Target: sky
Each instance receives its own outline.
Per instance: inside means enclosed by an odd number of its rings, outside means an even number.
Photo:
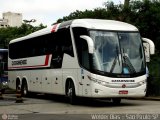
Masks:
[[[64,18],[62,17],[67,16],[72,12],[76,12],[74,11],[79,10],[83,11],[87,9],[90,10],[92,10],[96,8],[103,7],[103,3],[107,1],[112,1],[116,4],[122,3],[125,1],[123,0],[0,0],[0,18],[2,18],[2,13],[7,12],[9,12],[22,13],[23,17],[23,20],[28,20],[35,19],[36,21],[37,22],[31,24],[34,25],[38,25],[41,23],[48,26],[55,22],[60,18]]]

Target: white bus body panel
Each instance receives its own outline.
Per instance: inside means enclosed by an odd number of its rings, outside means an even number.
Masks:
[[[100,80],[108,82],[108,83],[110,87],[103,86],[96,83],[93,83],[92,81],[92,97],[103,97],[103,98],[108,96],[109,97],[144,97],[146,93],[146,79],[146,75],[140,76],[141,77],[129,78],[111,78],[98,75],[96,75],[98,80]],[[136,82],[112,82],[112,80],[118,80],[116,81],[121,80],[119,81],[123,80],[127,81],[128,80],[133,80]],[[126,94],[122,94],[118,93],[121,91],[128,91],[128,93]],[[145,81],[145,83],[142,85],[138,85],[140,81]],[[98,93],[95,92],[95,89],[98,89]],[[121,87],[125,84],[126,87],[125,88]],[[133,86],[137,86],[138,87],[133,87]]]
[[[122,31],[138,31],[138,29],[134,26],[130,24],[118,21],[111,20],[107,20],[91,19],[78,19],[76,20],[75,20],[72,22],[71,27],[82,27],[92,29],[106,30],[110,30],[113,31],[111,30]]]
[[[132,86],[132,84],[137,84],[142,81],[146,80],[146,75],[141,76],[133,78],[112,78],[104,76],[93,74],[90,72],[84,69],[82,69],[78,63],[77,57],[72,57],[66,54],[65,53],[63,57],[62,68],[58,69],[47,69],[47,68],[39,70],[38,69],[32,70],[21,70],[24,68],[32,68],[37,67],[41,68],[50,66],[51,59],[51,55],[19,59],[14,60],[8,59],[8,66],[10,70],[8,74],[9,74],[9,87],[13,89],[16,89],[16,79],[19,79],[22,84],[22,80],[24,77],[27,81],[29,91],[36,92],[59,94],[65,95],[65,88],[66,80],[68,79],[72,79],[74,83],[75,87],[75,91],[77,96],[89,97],[98,98],[124,97],[142,97],[145,95],[146,87],[146,83],[138,87],[132,88],[127,88],[127,86]],[[83,27],[93,29],[109,30],[126,31],[137,31],[139,30],[135,27],[129,24],[121,22],[106,20],[82,19],[78,19],[80,20],[73,20],[72,24],[69,26],[74,27]],[[38,31],[25,37],[19,38],[11,41],[10,43],[12,43],[26,39],[44,34],[46,34],[50,33],[51,29],[50,27],[44,30]],[[106,82],[108,82],[111,87],[107,87],[94,82],[93,81],[89,79],[89,77]],[[112,83],[111,81],[116,79],[117,80],[130,80],[134,79],[136,83],[122,82],[116,83]],[[77,55],[75,48],[73,33],[71,31],[72,42],[73,44],[74,56],[78,56]],[[27,60],[27,64],[20,65],[13,65],[20,60]],[[118,93],[122,90],[127,90],[129,94],[120,94]],[[126,84],[126,88],[122,88],[122,84]],[[113,85],[118,85],[118,89],[116,86]],[[48,59],[47,63],[46,59]],[[24,62],[26,61],[21,61]]]

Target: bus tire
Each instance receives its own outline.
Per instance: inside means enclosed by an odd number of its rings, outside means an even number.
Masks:
[[[74,85],[72,81],[69,81],[67,87],[67,93],[66,91],[67,95],[67,96],[69,99],[70,104],[74,105],[75,103],[76,105],[76,100],[75,89]]]
[[[16,92],[20,84],[20,79],[17,78],[16,81]]]
[[[119,105],[121,102],[121,98],[112,98],[112,101],[114,105]]]
[[[21,93],[23,97],[27,96],[28,94],[28,86],[26,81],[23,81],[22,84],[21,89]]]

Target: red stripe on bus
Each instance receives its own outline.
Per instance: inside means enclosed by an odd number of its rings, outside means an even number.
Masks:
[[[46,55],[45,62],[43,65],[39,65],[27,66],[22,66],[12,67],[8,67],[8,69],[21,68],[32,68],[43,67],[48,66],[50,55]]]
[[[45,63],[44,66],[48,66],[49,60],[50,55],[46,55]]]
[[[51,32],[56,32],[56,27],[57,29],[58,24],[55,24],[52,29]]]

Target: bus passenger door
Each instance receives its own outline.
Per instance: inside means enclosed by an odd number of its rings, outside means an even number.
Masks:
[[[90,97],[91,95],[91,83],[89,79],[88,78],[89,72],[82,68],[80,70],[79,68],[78,75],[78,79],[79,85],[78,89],[79,93],[78,91],[79,95],[79,96]]]
[[[79,96],[83,96],[83,85],[82,81],[83,73],[83,69],[78,69],[77,73],[78,77],[78,92]]]
[[[91,97],[91,84],[89,83],[91,83],[88,77],[89,76],[89,72],[83,69],[81,69],[81,76],[82,90],[82,95],[86,97]]]
[[[82,39],[81,38],[82,42],[81,40],[82,47],[81,45],[81,51],[79,52],[81,56],[80,58],[81,66],[82,64],[83,68],[81,68],[81,76],[83,87],[83,96],[90,97],[91,95],[91,87],[90,82],[91,82],[88,78],[89,74],[88,70],[90,69],[89,52],[87,41],[86,41]]]

